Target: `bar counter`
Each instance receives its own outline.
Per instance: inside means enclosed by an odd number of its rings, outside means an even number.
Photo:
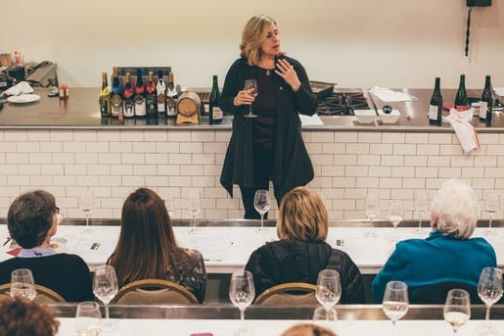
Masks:
[[[24,104],[6,104],[0,114],[0,129],[22,128],[33,128],[50,129],[54,128],[77,129],[101,129],[105,128],[116,129],[132,128],[139,129],[168,129],[191,130],[230,130],[232,122],[232,117],[227,115],[221,125],[208,125],[208,117],[203,117],[198,125],[175,125],[175,119],[171,118],[145,119],[147,118],[126,119],[122,122],[112,118],[101,119],[99,111],[98,98],[99,90],[95,88],[76,88],[71,90],[70,97],[66,100],[47,97],[47,89],[37,89],[36,93],[42,97],[39,102]],[[382,124],[374,125],[358,124],[354,116],[319,116],[324,125],[318,126],[303,126],[304,130],[370,131],[399,132],[453,132],[449,125],[438,126],[428,125],[427,112],[432,90],[428,89],[404,89],[402,90],[418,98],[415,102],[390,103],[391,106],[401,111],[401,118],[397,124],[387,125]],[[487,127],[476,118],[473,119],[473,125],[481,132],[504,132],[504,113],[494,113],[494,119],[491,127]],[[455,89],[442,90],[445,101],[453,101]],[[480,92],[476,90],[468,90],[469,96],[480,97]],[[375,97],[374,101],[379,109],[385,104]],[[372,109],[372,104],[369,99],[369,93],[364,89],[363,91]],[[346,89],[334,89],[338,91],[346,91]]]

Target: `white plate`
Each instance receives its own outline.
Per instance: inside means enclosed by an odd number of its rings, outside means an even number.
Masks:
[[[10,103],[16,103],[20,104],[27,103],[35,102],[39,100],[40,100],[40,96],[36,94],[23,94],[25,95],[14,96],[8,97],[7,100]]]

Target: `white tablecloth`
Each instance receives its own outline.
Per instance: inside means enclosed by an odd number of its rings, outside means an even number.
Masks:
[[[254,227],[199,227],[193,231],[188,227],[174,227],[175,235],[179,245],[199,250],[203,254],[208,273],[229,273],[244,266],[253,250],[257,248],[267,241],[276,239],[276,229],[271,227],[265,228],[261,231]],[[393,250],[395,241],[412,238],[425,238],[429,233],[431,229],[403,228],[394,229],[390,228],[349,227],[331,227],[327,240],[333,247],[341,249],[348,253],[363,273],[372,274],[377,273]],[[58,232],[54,239],[62,251],[79,255],[90,265],[105,263],[116,245],[120,230],[120,226],[91,226],[87,228],[83,226],[63,225],[58,228]],[[483,236],[491,243],[496,251],[499,265],[504,265],[504,228],[493,228],[490,235],[487,228],[478,228],[473,236]],[[8,236],[7,225],[0,225],[0,244],[3,244]],[[10,249],[8,245],[0,247],[0,262],[10,257],[6,252]]]

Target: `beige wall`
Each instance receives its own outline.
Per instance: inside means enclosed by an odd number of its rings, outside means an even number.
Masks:
[[[301,60],[312,79],[336,81],[345,87],[368,87],[374,85],[397,87],[432,87],[434,76],[441,76],[445,87],[456,86],[459,72],[467,72],[470,87],[482,86],[483,76],[488,73],[494,74],[494,84],[504,86],[504,0],[495,0],[492,9],[477,9],[473,14],[472,59],[469,63],[463,55],[465,26],[465,0],[312,0],[308,1],[276,0],[237,1],[233,0],[201,0],[189,1],[155,0],[136,1],[126,0],[43,0],[10,0],[2,3],[2,28],[0,32],[0,51],[22,50],[28,60],[50,59],[58,62],[62,79],[74,86],[98,86],[100,72],[111,69],[112,65],[172,65],[179,81],[184,85],[195,86],[209,85],[211,74],[218,74],[222,79],[229,65],[236,57],[241,28],[248,17],[256,13],[266,13],[277,18],[281,24],[283,48],[291,55]]]

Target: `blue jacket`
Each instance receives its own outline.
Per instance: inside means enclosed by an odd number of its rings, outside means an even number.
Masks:
[[[433,231],[426,239],[410,239],[397,243],[394,251],[382,269],[376,276],[372,283],[373,295],[375,302],[381,302],[383,297],[386,284],[390,281],[397,280],[407,283],[409,289],[441,282],[460,282],[470,285],[477,286],[481,270],[486,266],[496,267],[496,255],[492,246],[484,238],[473,238],[466,240],[457,239],[451,236],[447,236],[437,231]]]

